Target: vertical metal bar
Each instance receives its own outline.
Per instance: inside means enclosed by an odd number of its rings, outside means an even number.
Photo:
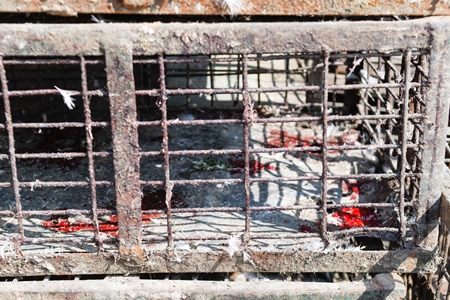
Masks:
[[[37,74],[38,88],[41,89],[43,88],[42,81],[43,73],[41,67],[43,66],[40,64],[38,64],[36,69]],[[40,103],[41,107],[45,109],[45,108],[47,105],[47,104],[44,98],[44,95],[40,95]],[[62,88],[66,88],[66,86],[65,86]],[[62,77],[65,78],[65,76]]]
[[[250,180],[249,182],[250,175],[249,160],[250,162],[249,153],[249,133],[253,115],[253,105],[254,105],[248,92],[248,65],[247,54],[242,54],[242,78],[243,84],[242,93],[244,110],[243,117],[243,123],[244,163],[244,179],[245,201],[245,232],[249,233],[250,229],[251,213],[251,201]],[[244,236],[244,242],[246,242],[246,238]]]
[[[444,19],[440,19],[437,23],[433,24],[431,42],[428,81],[429,88],[426,94],[427,106],[425,110],[425,116],[423,120],[423,150],[421,160],[422,166],[428,166],[420,180],[420,191],[417,203],[417,228],[416,243],[422,250],[434,250],[438,240],[439,232],[438,228],[440,211],[440,199],[442,195],[442,183],[445,179],[444,175],[443,162],[445,155],[445,134],[447,127],[447,123],[449,110],[450,86],[450,52],[445,50],[448,48],[450,33],[450,20]]]
[[[209,65],[208,63],[209,69],[210,83],[211,89],[214,89],[214,75],[213,71],[214,69],[213,64],[211,60],[211,55],[209,55]],[[211,107],[215,106],[214,105],[214,101],[216,96],[217,95],[213,94],[211,96]]]
[[[418,160],[418,156],[417,154],[418,150],[409,149],[411,158],[411,169],[414,173],[418,170],[420,161]],[[413,113],[423,112],[426,107],[422,107],[422,105],[417,99],[409,105],[413,109]],[[415,145],[420,143],[420,133],[418,128],[414,125],[412,135],[412,141]],[[415,78],[416,82],[423,83],[424,79],[421,72],[416,69],[415,74]],[[417,188],[413,185],[411,185],[410,192],[412,200],[416,198]],[[419,65],[423,67],[425,66],[426,59],[426,55],[420,55],[419,58]],[[420,95],[424,95],[424,88],[420,86],[419,91]],[[417,180],[417,178],[409,178],[413,181]],[[415,122],[417,121],[413,120]],[[415,98],[410,98],[413,99]]]
[[[95,174],[94,164],[93,149],[92,119],[91,117],[90,102],[90,97],[87,96],[88,88],[86,65],[85,57],[81,56],[80,57],[81,76],[82,90],[82,95],[84,108],[85,122],[85,128],[87,148],[88,164],[90,188],[91,195],[92,215],[94,226],[94,236],[99,252],[104,250],[103,247],[103,243],[99,236],[99,226],[98,222],[97,201],[96,195]]]
[[[191,82],[190,75],[190,64],[188,61],[186,64],[186,88],[189,89],[190,87],[190,80]],[[189,94],[187,95],[186,96],[186,107],[190,107],[189,106],[191,99],[191,95]],[[187,54],[186,58],[190,58],[189,54],[188,56]]]
[[[143,253],[141,245],[142,225],[141,196],[139,179],[140,171],[140,162],[138,136],[137,115],[133,69],[133,60],[131,47],[123,42],[117,40],[105,47],[105,54],[107,77],[107,82],[110,104],[112,138],[113,142],[113,154],[115,177],[116,200],[119,229],[119,254],[136,257],[142,257]]]
[[[159,71],[160,93],[161,101],[160,105],[161,115],[161,123],[163,136],[162,145],[162,150],[164,157],[164,170],[165,192],[167,212],[167,231],[168,249],[173,247],[172,215],[171,201],[172,195],[172,191],[173,185],[170,181],[169,150],[169,139],[167,117],[167,101],[166,86],[165,67],[163,54],[158,56]]]
[[[410,74],[411,68],[410,66],[411,62],[411,51],[412,50],[408,49],[402,58],[404,67],[404,75],[403,73],[404,83],[402,117],[401,135],[399,135],[401,147],[400,170],[400,177],[399,208],[400,230],[401,242],[404,243],[404,239],[406,234],[406,228],[405,211],[404,213],[405,205],[405,188],[406,190],[405,182],[406,174],[407,156],[408,126],[408,119],[409,97],[409,91],[411,84],[410,82],[411,78]]]
[[[391,61],[391,57],[389,55],[388,57],[384,57],[384,67],[385,75],[384,82],[387,83],[392,83],[393,81],[391,77],[392,75],[392,71],[388,61]],[[393,106],[394,108],[394,99],[390,91],[389,92],[389,88],[386,88],[385,95],[386,93],[386,102],[390,104],[392,108]]]
[[[237,61],[236,84],[236,88],[239,88],[240,85],[241,61],[238,57]],[[233,94],[233,98],[234,96],[236,97],[234,101],[233,107],[237,107],[237,106],[239,102],[239,94]],[[230,68],[231,66],[231,61],[230,63]]]
[[[6,73],[3,62],[3,57],[0,56],[0,74],[1,88],[3,97],[5,113],[6,127],[8,133],[9,147],[10,160],[14,192],[16,209],[16,216],[18,223],[18,233],[14,240],[15,242],[15,251],[18,256],[21,252],[20,249],[20,245],[24,238],[24,231],[22,211],[22,207],[20,197],[20,192],[17,168],[16,162],[15,149],[15,143],[14,138],[12,117],[11,108],[8,90]]]
[[[285,60],[285,76],[286,74],[285,81],[285,86],[288,87],[289,85],[290,74],[289,65],[289,59],[290,61],[289,55]],[[288,93],[286,90],[284,98],[284,105],[288,106],[288,100],[287,102],[288,97]]]
[[[384,66],[385,75],[384,82],[387,83],[392,83],[391,74],[391,69],[388,63],[391,59],[391,57],[389,56],[384,58]],[[387,87],[385,91],[386,99],[386,103],[390,103],[390,107],[394,107],[394,99],[388,88]],[[386,123],[385,128],[390,132],[392,132],[392,120],[386,120]],[[394,142],[390,140],[388,135],[385,135],[385,139],[384,142],[387,143],[392,143]],[[383,150],[386,154],[390,154],[391,150]]]
[[[334,69],[334,73],[333,84],[336,85],[338,84],[338,65],[335,64]],[[333,90],[332,101],[332,106],[334,109],[336,108],[337,92],[336,90]]]
[[[376,104],[376,115],[381,115],[381,101],[384,99],[377,97]],[[377,137],[379,141],[381,141],[383,137],[383,136],[380,129],[377,129]],[[367,69],[367,76],[368,84],[370,84],[370,67],[368,64]],[[378,62],[378,66],[377,73],[381,68],[381,59],[379,56],[377,60]],[[377,75],[376,77],[377,79],[377,83],[380,83],[380,80]],[[365,59],[370,62],[370,58]]]
[[[261,88],[261,68],[260,64],[261,60],[259,59],[257,59],[257,87],[260,88]],[[258,105],[261,105],[261,93],[258,93]],[[257,58],[261,58],[262,56],[262,54],[258,53],[257,56]]]
[[[361,63],[365,69],[365,71],[366,71],[364,75],[366,76],[366,84],[370,84],[370,66],[368,63],[364,64],[365,60],[370,61],[370,58],[363,58],[361,62]],[[370,106],[365,103],[368,103],[368,100],[371,95],[370,96],[370,91],[367,89],[365,89],[364,92],[364,100],[366,101],[363,101],[365,110],[364,109],[364,113],[365,115],[369,114],[370,110]],[[378,109],[380,103],[380,99],[378,96],[377,98],[377,107]],[[361,79],[361,75],[359,74],[356,75]],[[376,114],[380,113],[378,112],[380,111],[376,111]],[[361,71],[364,71],[364,69],[361,69]],[[376,137],[379,138],[379,136]]]
[[[328,244],[327,231],[327,207],[328,175],[328,148],[327,143],[328,139],[327,135],[328,123],[327,125],[328,111],[328,95],[327,84],[328,86],[327,78],[328,74],[329,62],[330,53],[326,51],[323,54],[323,58],[322,81],[322,99],[323,131],[322,160],[322,171],[321,210],[321,231],[322,237],[325,243]]]

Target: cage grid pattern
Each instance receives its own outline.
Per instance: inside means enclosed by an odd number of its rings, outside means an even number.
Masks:
[[[96,244],[88,253],[107,251],[125,256],[142,255],[142,246],[158,244],[167,246],[168,252],[177,251],[177,243],[196,241],[218,241],[226,249],[233,235],[251,250],[251,241],[321,239],[325,247],[332,241],[351,236],[365,236],[398,242],[400,251],[421,244],[424,237],[414,222],[426,224],[428,220],[422,220],[423,198],[424,154],[435,147],[426,144],[425,120],[433,110],[427,96],[434,83],[429,81],[430,57],[434,54],[427,48],[401,47],[389,52],[382,52],[371,49],[350,52],[325,50],[312,52],[262,54],[245,51],[234,54],[171,55],[160,53],[149,56],[136,53],[119,42],[105,49],[105,58],[89,55],[54,58],[22,58],[16,55],[3,56],[0,62],[1,95],[4,103],[4,118],[0,128],[8,139],[7,153],[2,153],[0,159],[11,165],[10,179],[0,183],[1,188],[13,192],[14,209],[2,209],[0,216],[16,219],[15,233],[0,237],[2,242],[13,242],[15,255],[22,254],[24,245],[53,243]],[[45,70],[49,66],[58,66],[64,75],[68,66],[76,74],[74,82],[67,82],[64,77],[50,83],[63,89],[83,108],[81,113],[54,117],[32,113],[29,121],[19,120],[28,117],[12,103],[26,97],[40,97],[42,105],[50,97],[62,105],[63,93],[50,86],[27,87],[27,82],[14,86],[22,66]],[[171,146],[171,133],[178,128],[191,128],[195,134],[212,125],[231,125],[241,127],[242,141],[238,148],[206,149],[187,149]],[[276,205],[256,205],[250,187],[264,184],[285,182],[317,182],[320,190],[316,204]],[[257,125],[299,123],[316,123],[322,138],[320,142],[286,144],[281,136],[281,145],[254,146],[252,131]],[[360,181],[377,183],[390,180],[398,184],[397,191],[386,201],[370,201],[366,203],[337,203],[330,200],[330,183]],[[82,139],[82,147],[69,147],[52,151],[17,151],[16,133],[23,129],[33,131],[74,129]],[[234,176],[189,179],[174,175],[174,159],[185,160],[191,156],[214,158],[231,157],[239,160],[238,171]],[[19,167],[23,161],[56,162],[80,158],[88,166],[83,174],[86,180],[54,181],[26,180]],[[89,192],[89,205],[82,209],[75,204],[69,209],[31,209],[22,195],[39,188],[81,188]],[[288,153],[294,155],[315,155],[320,164],[319,174],[262,176],[254,171],[258,167],[264,171],[267,166],[256,158],[259,154],[272,155],[278,153]],[[177,216],[187,213],[200,215],[207,213],[236,213],[242,216],[242,223],[230,232],[206,234],[200,231],[180,236]],[[256,212],[314,211],[318,220],[307,228],[272,233],[254,232],[252,223]],[[174,200],[177,187],[187,187],[200,192],[205,185],[237,185],[240,197],[239,204],[209,206],[176,204]],[[385,165],[381,171],[356,174],[333,174],[329,168],[330,162],[335,163],[335,153],[347,153],[356,150],[374,152]],[[75,224],[89,229],[86,235],[27,236],[23,220],[36,216],[51,222],[69,221],[75,215],[85,216],[83,224]],[[347,212],[352,209],[374,212],[390,211],[396,214],[388,225],[370,223],[361,216],[362,226],[334,226],[329,221],[339,212]],[[349,144],[330,141],[329,128],[338,123],[360,123],[370,142]],[[284,76],[284,85],[275,84],[264,86],[261,82],[264,72],[260,63],[280,61],[284,68],[270,73]],[[269,118],[261,117],[265,97],[272,93],[285,96],[274,107],[291,110]],[[346,114],[349,103],[335,100],[337,96],[347,95],[360,92],[359,115]],[[313,60],[313,66],[305,72],[317,82],[291,85],[290,77],[303,72],[299,63]],[[223,74],[212,66],[219,63],[232,64],[224,75],[236,78],[235,86],[221,87],[216,78]],[[143,208],[146,188],[158,190],[163,206]],[[107,178],[100,176],[95,162],[104,158],[114,166],[114,173]],[[143,174],[143,159],[157,159],[161,166],[147,179]],[[142,231],[146,223],[162,216],[166,219],[159,224],[166,229],[153,234]],[[114,190],[113,205],[108,207],[99,205],[100,188]],[[141,141],[148,130],[158,130],[161,134],[148,150]],[[209,111],[205,118],[181,119],[176,111]],[[291,104],[287,96],[297,94],[302,98],[313,95],[324,100]],[[359,65],[364,66],[358,83],[344,82]],[[337,68],[352,60],[343,79],[337,84]],[[193,77],[206,78],[208,87],[190,86]],[[105,141],[112,140],[111,144],[98,145],[98,137],[108,131]],[[76,231],[70,223],[56,227],[58,231]],[[206,106],[197,106],[195,102],[205,99]],[[177,84],[174,77],[179,77],[185,83]],[[101,102],[93,109],[93,99]],[[197,70],[195,64],[201,64],[203,69]],[[39,105],[31,107],[40,112]],[[63,121],[74,117],[74,122]],[[312,69],[321,71],[313,75]],[[415,222],[407,221],[418,216]],[[47,121],[49,117],[59,121]]]
[[[401,184],[399,199],[404,199],[406,168],[404,163],[399,175],[393,174],[363,174],[339,176],[327,175],[327,151],[340,150],[368,149],[368,145],[352,145],[326,146],[327,123],[332,121],[359,120],[365,121],[378,119],[382,116],[373,109],[371,116],[328,116],[325,112],[322,116],[310,117],[259,119],[254,117],[254,105],[249,95],[265,91],[276,92],[290,90],[320,91],[328,97],[328,90],[343,90],[349,86],[311,86],[287,88],[249,88],[247,83],[248,57],[244,54],[241,60],[243,88],[230,90],[216,89],[206,89],[183,91],[176,89],[166,90],[164,75],[159,77],[160,89],[154,90],[138,90],[136,94],[159,97],[162,121],[138,122],[137,126],[163,126],[163,146],[161,151],[141,152],[139,156],[156,156],[164,154],[165,180],[155,181],[141,181],[140,185],[163,185],[167,182],[166,193],[170,195],[173,184],[194,185],[209,183],[221,184],[244,183],[245,204],[241,207],[215,208],[184,208],[172,209],[169,204],[166,210],[149,210],[143,212],[149,214],[166,213],[169,221],[167,225],[167,237],[143,237],[149,241],[168,241],[168,246],[173,247],[173,241],[171,223],[172,213],[191,212],[242,211],[246,212],[245,232],[250,232],[250,212],[261,210],[290,210],[294,207],[253,207],[250,203],[250,183],[263,181],[259,179],[250,178],[250,154],[259,152],[314,151],[322,151],[323,175],[319,176],[279,177],[275,179],[264,179],[264,181],[287,181],[322,180],[322,204],[314,206],[295,207],[299,209],[320,209],[323,213],[320,233],[302,233],[286,236],[297,238],[314,235],[318,237],[334,233],[327,233],[327,209],[338,209],[344,206],[336,204],[332,205],[327,204],[327,180],[332,179],[364,179],[397,178]],[[10,129],[8,136],[12,142],[10,150],[14,190],[17,208],[15,212],[7,212],[9,216],[18,215],[19,236],[25,236],[20,215],[42,214],[47,216],[77,214],[92,214],[94,227],[95,241],[101,246],[102,242],[99,238],[98,213],[105,213],[97,208],[96,185],[114,185],[109,181],[95,181],[94,157],[112,155],[107,152],[93,152],[91,127],[110,125],[105,122],[92,122],[89,107],[89,96],[98,95],[99,91],[88,91],[87,85],[86,62],[85,57],[80,57],[82,91],[78,93],[82,96],[86,123],[43,123],[20,124],[16,128],[67,127],[82,126],[86,128],[86,143],[87,153],[58,153],[16,154],[14,150],[14,137]],[[166,115],[167,107],[167,96],[172,95],[230,93],[243,94],[244,120],[204,120],[190,121],[168,120]],[[170,151],[168,147],[168,126],[181,125],[207,125],[216,123],[229,124],[244,124],[244,149],[212,150]],[[253,123],[300,122],[306,121],[322,121],[324,134],[323,147],[270,148],[250,150],[248,143],[249,139],[248,127]],[[244,155],[244,178],[230,179],[213,179],[182,181],[173,181],[169,179],[169,157],[176,155],[224,155]],[[92,203],[92,210],[64,211],[22,211],[19,191],[19,187],[43,186],[83,186],[90,185]],[[19,182],[15,165],[15,159],[40,158],[71,158],[88,156],[89,166],[89,182]],[[338,232],[339,235],[374,232],[397,232],[397,228],[354,228]],[[404,206],[413,204],[400,200],[398,204],[388,203],[347,204],[352,207],[399,207],[399,211],[404,211]],[[403,86],[399,83],[379,83],[372,86],[360,85],[359,88],[397,88]],[[185,62],[181,59],[171,60],[159,56],[157,61],[161,74],[165,74],[164,63]],[[56,92],[53,90],[28,92],[12,91],[10,96],[20,96],[26,94],[37,95]],[[329,58],[330,54],[326,52],[323,64],[323,82],[327,82]],[[14,128],[11,118],[11,109],[6,98],[6,128]],[[407,147],[411,149],[420,147],[417,141],[408,145],[405,134],[402,149],[405,155],[402,159],[406,161],[406,151]],[[397,149],[394,138],[390,135],[391,144],[377,145],[373,149]],[[402,122],[406,122],[410,119],[423,117],[420,113],[409,113],[405,110]],[[394,120],[402,118],[391,110],[381,117],[387,120]],[[401,234],[403,238],[406,232],[404,215],[400,213]],[[266,234],[250,234],[247,238],[272,238]],[[31,239],[36,243],[59,241],[51,237],[50,239]],[[182,239],[203,240],[209,238],[204,236],[182,237]],[[229,235],[213,236],[213,239],[227,240]],[[411,61],[411,51],[406,51],[405,61]],[[328,111],[328,101],[323,101],[322,111]],[[24,237],[24,239],[15,239],[20,243],[32,241]],[[409,94],[403,93],[404,106],[409,106],[405,99]],[[412,87],[422,87],[422,83],[411,83]],[[3,82],[8,82],[3,68]],[[426,104],[416,92],[416,94],[422,105]],[[420,130],[420,123],[415,123],[415,130]],[[405,74],[411,73],[409,68],[405,68]],[[4,86],[4,94],[8,94],[7,86]],[[411,172],[408,176],[421,176]],[[424,70],[418,69],[425,78]],[[3,182],[4,187],[12,184]],[[12,59],[5,64],[13,64]],[[5,153],[2,158],[10,158]],[[379,99],[384,100],[378,92]],[[405,75],[405,81],[410,79]]]

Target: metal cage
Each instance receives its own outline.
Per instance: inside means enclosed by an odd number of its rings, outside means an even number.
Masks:
[[[0,29],[0,76],[3,113],[0,119],[0,200],[0,224],[1,276],[209,272],[372,272],[431,273],[437,268],[438,230],[443,165],[448,108],[448,65],[449,21],[443,17],[398,22],[366,22],[280,23],[181,24],[3,25]],[[351,244],[367,237],[366,249]]]

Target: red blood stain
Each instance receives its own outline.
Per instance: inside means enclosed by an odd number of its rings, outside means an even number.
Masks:
[[[379,221],[378,223],[377,216],[373,209],[367,208],[345,207],[333,213],[332,214],[332,218],[333,217],[340,221],[340,226],[344,229],[359,227],[375,227],[379,226]]]
[[[298,226],[298,232],[307,233],[314,233],[318,232],[317,225],[309,226],[310,225],[300,224]]]
[[[85,217],[75,218],[77,217],[51,217],[51,218],[42,222],[42,226],[61,232],[93,231],[95,227],[93,220]],[[165,198],[165,191],[161,189],[153,189],[149,187],[145,187],[143,190],[142,205],[142,210],[161,209],[166,209]],[[116,237],[118,237],[118,216],[114,214],[112,215],[103,215],[98,217],[98,223],[99,231],[106,234]],[[171,201],[171,206],[174,208],[186,208],[188,206],[177,193],[173,193]],[[145,224],[151,223],[153,219],[159,218],[161,214],[145,213],[142,216],[142,222]]]
[[[311,227],[306,225],[299,225],[298,231],[301,232],[311,232]]]
[[[279,170],[277,167],[273,166],[269,163],[262,163],[256,160],[250,160],[249,163],[249,171],[250,175],[253,175],[260,172],[264,170]],[[232,157],[231,156],[228,160],[231,165],[233,169],[229,173],[234,174],[244,173],[244,167],[245,165],[244,160],[240,159],[236,159]]]

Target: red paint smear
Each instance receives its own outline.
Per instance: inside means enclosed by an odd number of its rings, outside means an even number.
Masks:
[[[44,221],[43,220],[42,225],[47,228],[53,229],[59,232],[94,231],[94,222],[90,219],[83,219],[70,221],[68,217],[60,218],[54,217]],[[165,198],[165,191],[161,189],[153,189],[149,187],[145,187],[143,190],[142,205],[142,210],[161,209],[166,209]],[[111,215],[109,216],[105,215],[99,217],[99,231],[112,236],[118,237],[118,219],[117,215]],[[171,201],[171,206],[174,208],[185,208],[189,206],[174,192]],[[145,213],[141,215],[143,223],[151,223],[153,219],[160,217],[160,214],[153,214]]]
[[[290,134],[286,131],[274,130],[276,129],[270,131],[266,145],[268,147],[276,148],[287,147],[285,148],[299,147],[322,146],[324,140],[320,139],[317,139],[313,136],[306,136],[299,138],[298,134]],[[327,142],[327,146],[336,146],[340,145],[339,139],[335,137],[330,137]],[[329,150],[327,155],[335,155],[339,154],[339,150]],[[310,154],[317,154],[320,152],[307,152]]]
[[[268,147],[278,148],[283,147],[295,147],[301,145],[302,145],[297,134],[289,134],[288,132],[277,130],[276,131],[275,129],[270,131],[266,145]]]
[[[66,232],[89,231],[94,231],[95,226],[93,220],[89,219],[71,221],[67,218],[52,218],[42,222],[42,225],[47,228],[53,229],[59,232]],[[98,226],[100,232],[111,235],[117,237],[118,235],[118,220],[117,215],[112,215],[110,216],[103,216],[99,217],[99,222]],[[151,223],[152,220],[158,217],[161,214],[143,214],[142,219],[143,223]],[[100,220],[104,217],[107,217],[107,221]]]
[[[250,160],[249,163],[249,171],[250,175],[253,175],[260,172],[264,170],[279,170],[277,167],[273,166],[269,163],[263,164],[256,160]],[[231,156],[228,160],[231,165],[234,169],[229,172],[232,174],[244,173],[244,164],[245,166],[244,160],[240,159],[236,159],[232,157]]]
[[[380,225],[377,219],[377,215],[375,214],[373,209],[367,208],[345,207],[333,213],[331,216],[337,218],[340,222],[343,229],[353,228],[358,227],[376,227]]]

